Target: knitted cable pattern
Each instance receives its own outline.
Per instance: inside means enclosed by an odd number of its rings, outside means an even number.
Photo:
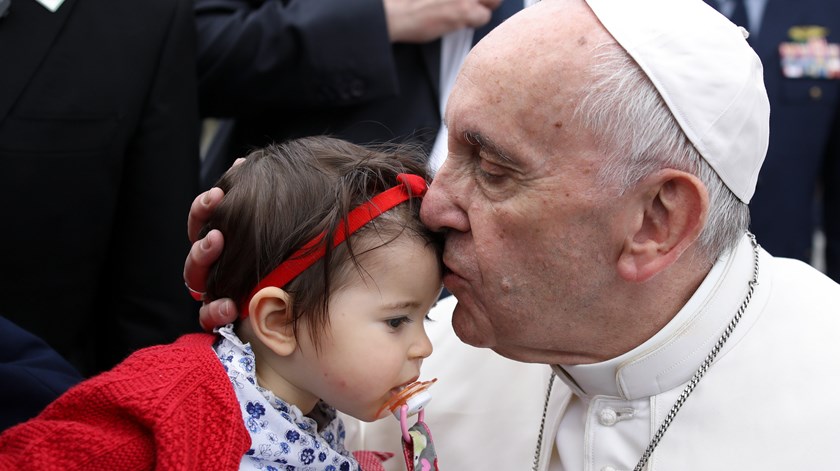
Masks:
[[[237,470],[242,457],[250,445],[250,440],[239,413],[239,405],[223,368],[211,347],[216,337],[208,334],[189,334],[169,345],[152,347],[138,351],[112,370],[81,383],[60,397],[35,418],[8,430],[0,436],[0,470],[40,469],[83,470],[188,470],[192,469]]]

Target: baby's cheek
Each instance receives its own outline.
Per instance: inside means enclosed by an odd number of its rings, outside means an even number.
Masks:
[[[367,389],[366,383],[369,379],[365,376],[358,375],[359,372],[348,369],[339,373],[329,375],[325,375],[325,382],[328,388],[332,391],[333,395],[339,395],[353,401],[358,400],[361,392]]]

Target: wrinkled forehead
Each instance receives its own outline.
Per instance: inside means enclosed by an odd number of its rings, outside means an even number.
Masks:
[[[496,122],[518,127],[529,133],[525,123],[531,123],[530,131],[536,134],[526,138],[545,139],[546,135],[537,132],[544,126],[532,126],[540,122],[566,126],[570,119],[582,87],[586,86],[587,71],[597,48],[604,44],[614,44],[614,40],[603,28],[588,6],[581,0],[547,0],[525,9],[513,16],[491,32],[476,45],[467,57],[449,99],[446,117],[447,124],[453,132],[464,132],[476,116],[475,111],[480,107],[484,116],[491,115]]]
[[[544,81],[552,77],[539,77],[536,73],[547,73],[560,67],[584,66],[592,60],[591,53],[595,45],[614,42],[612,36],[605,30],[592,11],[583,0],[547,0],[520,11],[485,36],[472,50],[465,62],[465,67],[482,67],[492,63],[499,69],[513,71],[518,78]]]

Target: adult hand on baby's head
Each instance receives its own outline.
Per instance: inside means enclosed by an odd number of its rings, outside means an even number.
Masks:
[[[204,303],[199,311],[199,321],[203,329],[211,332],[214,328],[226,325],[234,322],[239,316],[238,310],[234,302],[229,298],[223,298]]]
[[[190,256],[195,249],[195,243],[199,242],[198,236],[202,228],[207,222],[224,196],[224,192],[221,188],[213,187],[197,196],[192,203],[188,217],[188,237],[190,242],[194,244]],[[187,271],[190,260],[188,259],[185,265],[185,281],[195,281],[203,287],[206,281],[206,272],[201,274],[201,279],[187,279]],[[223,240],[219,239],[218,251],[212,258],[208,257],[209,262],[207,268],[218,259],[223,244]],[[232,168],[244,162],[246,158],[236,158],[231,167]],[[187,285],[194,287],[191,283]]]
[[[201,230],[224,197],[224,193],[222,188],[214,187],[196,196],[191,206],[188,217],[188,239],[194,244],[199,241],[198,237]]]
[[[212,188],[196,197],[192,204],[188,218],[188,237],[193,244],[185,262],[183,277],[186,284],[193,292],[204,292],[206,288],[206,283],[209,270],[219,257],[223,249],[224,241],[222,233],[216,230],[211,231],[202,239],[197,239],[200,231],[222,199],[225,193],[219,188]],[[199,312],[199,321],[203,329],[208,330],[236,321],[238,312],[234,302],[227,298],[210,301],[205,300]]]

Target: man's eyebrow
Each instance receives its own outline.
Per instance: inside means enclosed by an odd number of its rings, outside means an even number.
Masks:
[[[513,161],[501,147],[488,138],[477,132],[465,131],[464,134],[464,139],[468,142],[474,145],[477,145],[483,149],[496,156],[501,160],[508,163],[513,163]]]

